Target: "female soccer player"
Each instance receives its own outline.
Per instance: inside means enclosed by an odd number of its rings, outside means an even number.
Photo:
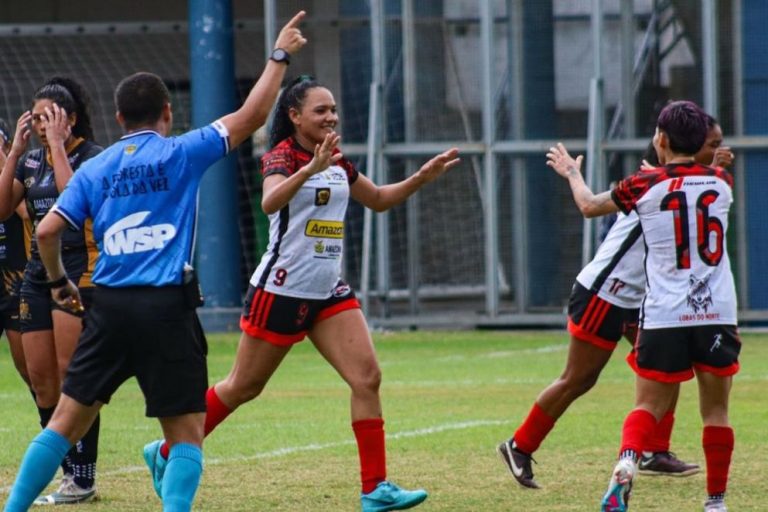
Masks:
[[[639,309],[645,296],[646,278],[643,263],[645,253],[640,222],[636,212],[625,215],[621,212],[591,261],[576,278],[568,305],[568,330],[571,335],[568,355],[562,375],[540,393],[527,416],[512,438],[498,445],[498,452],[514,478],[525,488],[539,488],[532,471],[532,456],[570,405],[594,386],[621,338],[625,337],[632,345],[636,340]],[[677,395],[648,441],[638,465],[640,474],[674,476],[688,476],[699,472],[699,466],[681,461],[670,450],[670,441],[673,428]],[[704,165],[730,166],[734,158],[729,148],[722,146],[723,138],[721,128],[715,119],[708,115],[708,128],[707,139],[695,156],[695,161]],[[642,166],[649,168],[656,167],[659,162],[655,154],[647,154]]]
[[[0,333],[5,332],[14,364],[19,374],[25,382],[29,383],[22,345],[19,321],[19,295],[22,278],[27,259],[28,245],[26,208],[22,203],[11,216],[0,223]],[[0,170],[4,165],[11,147],[12,133],[4,119],[0,119]]]
[[[19,118],[11,149],[0,177],[0,218],[7,218],[24,199],[34,227],[46,215],[73,174],[81,164],[103,150],[93,140],[87,94],[78,83],[68,78],[54,77],[34,92],[32,110],[24,112]],[[30,258],[26,267],[20,293],[20,320],[24,352],[30,383],[35,394],[42,427],[46,426],[60,397],[61,383],[82,329],[82,315],[60,307],[52,301],[46,272],[40,259],[34,232]],[[57,491],[38,500],[40,504],[76,503],[93,499],[96,492],[94,483],[98,441],[99,423],[97,420],[84,438],[73,447],[62,465],[64,473],[62,483]],[[63,239],[63,256],[67,272],[78,285],[86,308],[90,302],[92,288],[91,275],[96,258],[96,246],[89,226],[83,231],[68,230]],[[28,142],[33,132],[43,144],[41,148],[27,151]],[[58,123],[53,120],[56,113],[63,115]]]
[[[587,216],[598,216],[620,210],[625,213],[637,212],[647,248],[645,266],[648,283],[640,314],[640,328],[636,344],[628,360],[636,374],[636,407],[625,419],[618,461],[601,504],[602,512],[624,512],[627,508],[638,459],[649,437],[677,396],[680,382],[696,377],[699,385],[700,410],[704,426],[702,440],[707,469],[707,498],[703,509],[708,512],[726,512],[724,500],[735,436],[728,419],[728,402],[733,376],[739,369],[740,342],[737,329],[735,286],[726,249],[726,236],[732,193],[732,175],[722,168],[705,166],[695,162],[695,155],[706,141],[708,116],[693,102],[679,101],[667,105],[659,116],[653,143],[663,167],[645,169],[620,182],[614,190],[595,195],[586,185],[580,172],[581,157],[573,160],[562,145],[549,149],[547,164],[568,180],[579,209]]]
[[[350,387],[352,426],[358,445],[362,485],[361,503],[363,512],[406,509],[421,503],[428,496],[424,490],[405,490],[386,480],[385,439],[379,390],[381,374],[367,324],[351,286],[340,279],[344,234],[344,221],[349,196],[374,211],[384,211],[402,202],[424,185],[436,179],[459,162],[457,149],[451,149],[432,158],[410,177],[398,183],[378,186],[357,171],[337,148],[340,138],[334,131],[339,121],[332,92],[312,79],[301,78],[292,82],[283,92],[278,102],[271,132],[272,150],[262,157],[263,191],[262,207],[270,221],[270,238],[268,248],[251,279],[241,320],[242,333],[235,362],[229,376],[208,390],[205,434],[209,433],[239,406],[257,397],[292,346],[307,337]],[[159,440],[145,446],[145,457],[153,473],[157,490],[166,451]]]

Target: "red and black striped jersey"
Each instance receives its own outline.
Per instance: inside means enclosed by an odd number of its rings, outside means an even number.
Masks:
[[[648,282],[641,313],[641,326],[647,329],[709,324],[736,325],[736,298],[734,282],[726,249],[726,236],[730,206],[732,202],[732,174],[721,168],[713,168],[691,162],[639,171],[619,183],[612,193],[612,199],[625,214],[634,210],[639,217],[646,248],[645,270]]]
[[[330,297],[341,275],[341,266],[344,249],[344,223],[349,197],[349,187],[360,176],[351,163],[343,157],[338,163],[309,178],[285,206],[279,211],[269,215],[269,242],[268,247],[250,281],[252,285],[280,295],[311,299],[324,299]],[[311,161],[313,155],[304,149],[291,137],[281,142],[262,157],[262,173],[265,177],[275,174],[290,176]]]

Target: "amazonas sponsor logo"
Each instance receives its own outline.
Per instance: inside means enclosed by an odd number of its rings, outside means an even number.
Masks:
[[[171,224],[158,224],[150,226],[140,226],[150,212],[144,211],[129,215],[118,221],[105,231],[103,242],[105,251],[108,255],[115,256],[122,254],[131,254],[162,249],[176,234],[176,228]]]
[[[305,235],[310,237],[329,238],[341,239],[344,235],[344,223],[340,221],[333,221],[310,219],[307,223],[305,230]]]

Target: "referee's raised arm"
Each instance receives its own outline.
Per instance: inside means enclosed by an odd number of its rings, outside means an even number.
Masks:
[[[228,129],[230,149],[236,147],[248,137],[257,129],[264,124],[277,97],[290,57],[302,48],[307,43],[298,26],[306,15],[305,11],[299,11],[281,30],[275,43],[273,52],[259,79],[251,90],[243,105],[236,111],[221,118],[221,122]]]

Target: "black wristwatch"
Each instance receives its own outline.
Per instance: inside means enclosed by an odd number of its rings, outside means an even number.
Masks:
[[[274,61],[280,63],[284,63],[289,66],[290,62],[290,54],[282,48],[275,48],[272,52],[269,58]]]

